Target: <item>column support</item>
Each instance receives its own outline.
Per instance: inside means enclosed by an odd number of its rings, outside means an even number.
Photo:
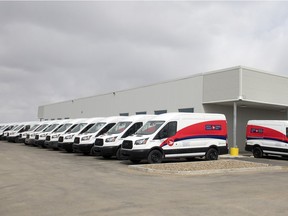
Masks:
[[[235,148],[238,146],[236,145],[237,139],[237,102],[234,102],[233,107],[233,147]]]

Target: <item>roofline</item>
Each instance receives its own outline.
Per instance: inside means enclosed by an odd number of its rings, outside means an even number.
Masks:
[[[271,75],[283,78],[288,79],[288,77],[265,71],[250,67],[243,66],[241,65],[237,65],[239,66],[230,67],[222,69],[214,70],[206,72],[198,73],[188,76],[180,78],[167,80],[165,81],[149,84],[137,87],[119,90],[114,91],[101,94],[92,95],[90,96],[72,99],[53,103],[46,104],[38,106],[38,110],[40,107],[58,104],[77,101],[79,100],[83,100],[95,97],[99,97],[109,95],[115,95],[116,93],[120,93],[133,90],[150,87],[152,86],[165,84],[168,83],[189,79],[206,75],[215,74],[227,71],[234,70],[239,70],[239,71],[244,69],[251,70],[255,72]]]
[[[216,104],[216,105],[220,103],[235,102],[248,102],[260,104],[264,104],[274,106],[284,107],[288,108],[288,105],[282,104],[269,103],[261,101],[254,100],[240,99],[232,99],[230,100],[222,100],[216,101],[206,102],[202,102],[203,105],[207,105]]]

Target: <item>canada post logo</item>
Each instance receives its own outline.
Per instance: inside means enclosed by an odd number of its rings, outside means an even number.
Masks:
[[[251,128],[251,133],[263,133],[264,130],[263,129],[255,128]]]
[[[221,125],[205,125],[205,130],[221,130],[222,129]]]

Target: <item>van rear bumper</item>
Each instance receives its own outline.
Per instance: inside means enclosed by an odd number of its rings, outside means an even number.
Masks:
[[[218,147],[219,155],[228,154],[229,153],[229,149],[225,146],[221,147]]]

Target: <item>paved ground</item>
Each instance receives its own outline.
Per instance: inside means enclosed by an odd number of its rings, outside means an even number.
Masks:
[[[104,160],[93,157],[81,156],[73,154],[64,153],[0,141],[0,216],[72,216],[81,215],[85,216],[104,215],[124,215],[130,216],[163,215],[168,216],[173,215],[207,215],[220,216],[224,215],[243,216],[288,215],[288,190],[287,186],[288,172],[284,170],[280,171],[251,172],[196,176],[182,176],[151,174],[128,169],[129,161]],[[281,160],[274,158],[257,160],[275,165],[288,166],[288,160]],[[249,157],[236,159],[239,160],[256,160]]]

